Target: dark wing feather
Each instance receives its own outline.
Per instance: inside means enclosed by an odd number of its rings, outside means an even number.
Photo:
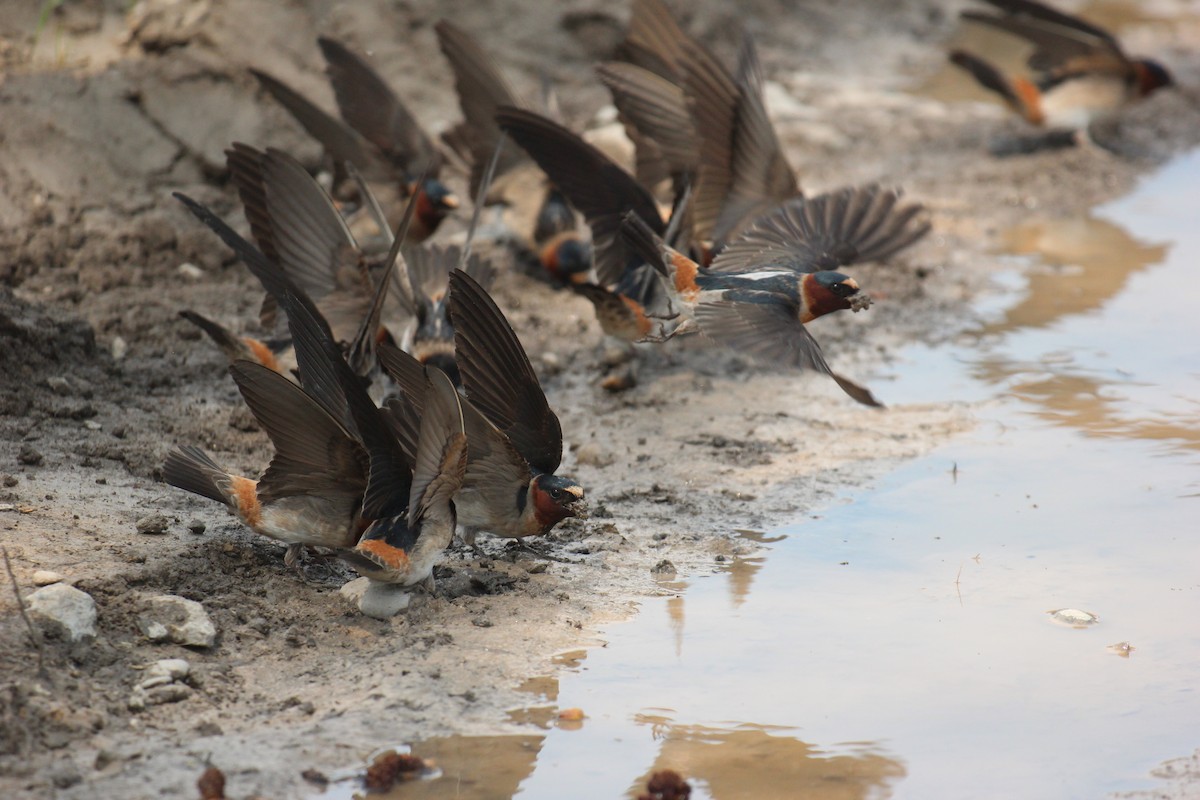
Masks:
[[[267,257],[274,257],[290,278],[316,302],[338,289],[337,273],[341,268],[357,266],[359,250],[352,234],[330,199],[299,162],[284,152],[273,149],[263,152],[244,144],[234,143],[231,149],[226,151],[227,165],[240,196],[253,234]]]
[[[628,173],[597,149],[572,132],[542,116],[516,108],[504,108],[497,115],[497,123],[534,159],[573,206],[583,214],[592,231],[596,271],[602,283],[615,283],[628,266],[628,253],[617,236],[622,216],[631,209],[661,232],[663,225],[653,196]]]
[[[530,465],[544,473],[553,473],[560,464],[562,455],[562,432],[558,418],[551,409],[524,349],[505,317],[486,291],[460,269],[450,275],[450,312],[455,331],[456,354],[465,389],[471,404],[485,415],[508,439]]]
[[[872,185],[845,189],[810,198],[797,197],[754,221],[744,233],[721,251],[709,268],[715,272],[745,272],[768,267],[782,267],[799,272],[811,272],[884,259],[913,243],[928,233],[930,226],[921,203],[899,204],[900,192]]]
[[[313,494],[358,497],[366,487],[366,455],[353,436],[317,402],[298,386],[274,371],[250,361],[236,361],[229,370],[248,406],[274,445],[275,455],[258,484],[259,496],[263,503],[289,496]]]
[[[833,378],[844,391],[857,402],[871,406],[881,406],[868,389],[832,372],[824,358],[817,342],[796,317],[794,305],[785,297],[766,293],[758,293],[757,301],[745,302],[718,301],[698,304],[695,318],[704,334],[738,352],[746,353],[767,364],[788,366],[820,372]]]
[[[412,477],[412,465],[379,410],[370,398],[362,381],[351,369],[342,356],[338,345],[323,331],[311,315],[289,296],[279,302],[288,315],[289,325],[298,353],[302,350],[321,354],[336,378],[362,445],[369,457],[369,475],[362,503],[362,516],[368,519],[376,519],[398,515],[406,509]]]
[[[612,93],[614,104],[621,114],[638,133],[648,138],[657,146],[670,174],[689,173],[696,169],[698,158],[698,143],[692,120],[682,88],[650,71],[632,64],[611,62],[596,66],[596,73]]]
[[[435,495],[448,499],[445,494],[454,492],[461,485],[466,464],[465,426],[458,393],[446,375],[434,367],[426,371],[426,396],[419,434],[419,446],[413,470],[413,477],[409,502],[409,525],[414,528]],[[459,454],[456,464],[455,454],[456,450]]]
[[[337,41],[321,36],[317,41],[327,64],[327,71],[334,90],[341,115],[346,122],[380,150],[410,180],[422,172],[435,178],[441,161],[436,147],[410,112],[376,71],[362,58]]]
[[[1097,63],[1097,58],[1111,69],[1121,64],[1128,70],[1128,60],[1115,37],[1107,31],[1083,20],[1030,0],[985,0],[1005,13],[1000,16],[971,11],[963,12],[963,17],[1010,33],[1028,41],[1036,47],[1028,61],[1029,67],[1037,72],[1053,72],[1066,67],[1068,63],[1082,59],[1086,62]]]
[[[745,222],[778,204],[801,194],[797,179],[781,147],[765,106],[762,71],[752,40],[747,35],[743,41],[739,62],[738,79],[740,94],[733,136],[732,161],[732,174],[729,192],[712,233],[712,240],[722,243],[741,229]]]
[[[305,129],[315,139],[320,142],[336,165],[348,162],[355,164],[362,170],[373,177],[386,174],[384,166],[372,151],[371,145],[349,126],[324,111],[282,82],[266,73],[251,69],[252,74],[263,88],[277,100]]]
[[[732,76],[711,52],[697,45],[685,51],[683,58],[685,77],[683,88],[698,140],[698,168],[696,173],[695,194],[692,211],[694,236],[697,241],[710,240],[732,186],[734,134],[741,94]]]
[[[682,64],[685,52],[694,46],[694,41],[682,29],[665,3],[660,0],[633,0],[631,7],[631,16],[626,38],[619,49],[624,60],[650,70],[669,80],[679,80],[682,75]]]
[[[486,164],[500,142],[502,133],[495,120],[496,111],[503,106],[521,107],[525,105],[503,76],[499,69],[471,35],[444,19],[434,25],[440,48],[451,65],[464,123],[455,129],[455,135],[462,137],[468,151],[471,170],[470,189],[472,196],[478,194]],[[503,174],[529,159],[516,145],[505,143],[496,168],[497,174]]]

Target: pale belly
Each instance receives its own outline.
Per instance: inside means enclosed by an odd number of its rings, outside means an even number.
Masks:
[[[1049,128],[1085,129],[1093,121],[1111,115],[1132,99],[1132,90],[1125,81],[1115,76],[1098,76],[1071,80],[1055,87],[1042,96],[1041,106],[1044,117],[1044,125]]]
[[[346,498],[328,499],[298,496],[280,499],[264,508],[257,525],[252,527],[259,533],[286,543],[331,547],[352,547],[357,543],[358,531],[353,519],[353,514],[359,501]]]

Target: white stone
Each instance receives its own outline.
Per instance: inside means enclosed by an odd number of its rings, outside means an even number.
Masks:
[[[48,570],[38,570],[33,573],[32,580],[33,584],[40,587],[59,583],[63,581],[63,576],[56,572]]]
[[[94,639],[97,633],[96,628],[97,612],[95,602],[91,596],[82,591],[63,583],[56,583],[37,590],[27,597],[28,608],[32,617],[50,626],[58,628],[72,642]]]
[[[186,278],[194,280],[203,277],[204,271],[198,266],[189,262],[186,262],[179,265],[178,270],[179,274]]]
[[[163,595],[150,598],[147,604],[147,609],[138,616],[138,628],[152,641],[161,641],[164,637],[175,643],[190,647],[205,648],[211,647],[215,642],[217,632],[215,626],[200,603],[179,596]],[[161,635],[165,629],[166,635]]]
[[[409,608],[412,596],[410,591],[400,585],[375,582],[370,582],[359,599],[358,604],[359,609],[364,615],[375,619],[386,620]]]
[[[122,360],[126,355],[128,348],[127,342],[121,336],[115,336],[111,343],[111,353],[113,360],[118,361]]]

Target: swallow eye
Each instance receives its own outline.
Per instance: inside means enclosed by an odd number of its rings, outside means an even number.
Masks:
[[[830,288],[833,293],[839,297],[843,298],[852,296],[858,291],[857,287],[853,287],[843,282],[841,283],[833,284]]]
[[[561,489],[556,488],[551,491],[551,496],[555,501],[562,500],[566,493]]]

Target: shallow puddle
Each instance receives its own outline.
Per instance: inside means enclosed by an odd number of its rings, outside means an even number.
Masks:
[[[415,744],[414,751],[436,759],[444,777],[404,788],[395,797],[520,798],[612,798],[632,796],[653,770],[672,767],[693,781],[693,798],[1100,797],[1113,791],[1156,788],[1150,769],[1200,746],[1200,572],[1200,312],[1200,234],[1195,215],[1200,153],[1165,168],[1130,197],[1078,220],[1031,220],[1009,234],[1008,247],[1026,267],[1002,279],[1014,285],[968,346],[907,351],[880,389],[892,404],[984,399],[977,430],[896,471],[872,491],[768,536],[762,557],[713,564],[712,574],[665,586],[674,596],[645,601],[636,619],[610,629],[608,647],[565,654],[563,677],[529,684],[538,701],[512,717],[529,726],[530,736],[447,739]],[[583,708],[583,724],[557,722],[555,709]],[[1096,625],[1055,624],[1051,611],[1069,622],[1098,616]]]

